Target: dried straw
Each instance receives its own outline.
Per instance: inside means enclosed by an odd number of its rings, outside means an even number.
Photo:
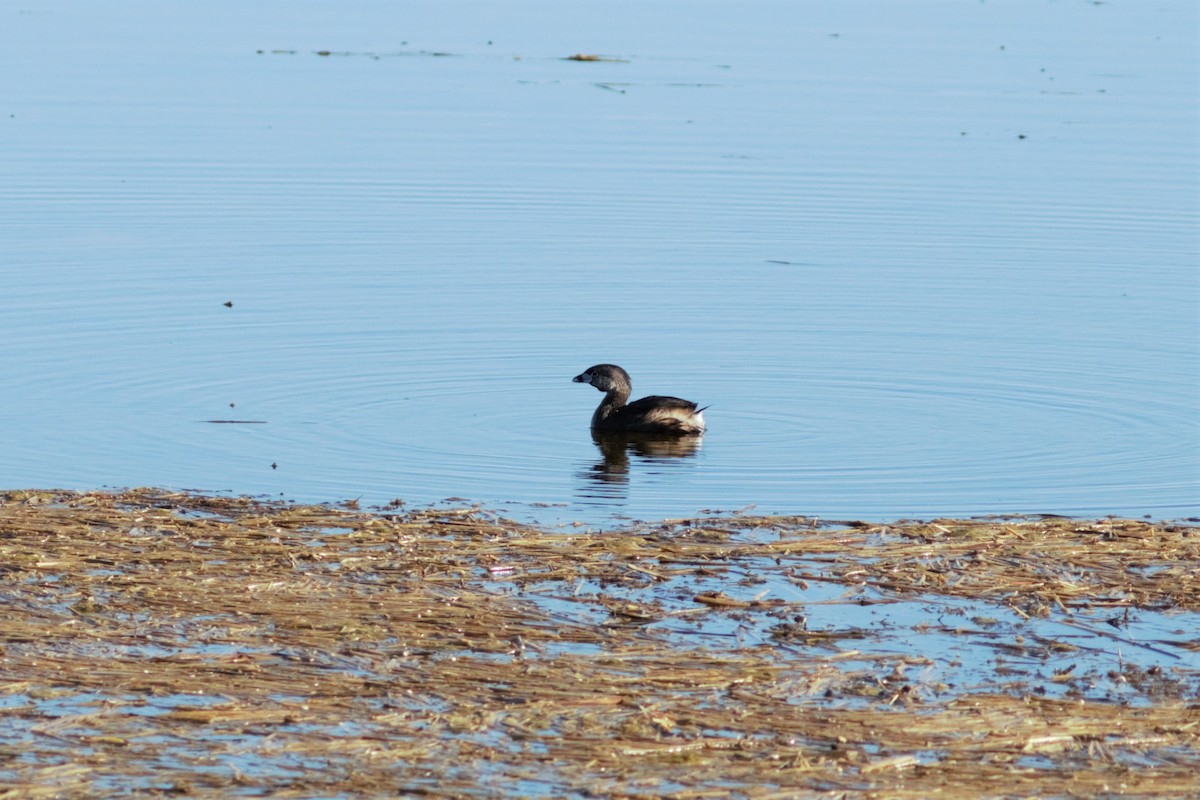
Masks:
[[[295,797],[376,794],[659,797],[930,796],[1194,796],[1200,763],[1195,630],[1170,641],[1120,643],[1161,657],[1161,666],[1118,671],[1135,695],[1120,702],[1046,695],[1029,680],[1014,687],[997,665],[993,686],[950,686],[906,676],[930,659],[854,651],[853,641],[881,635],[868,630],[806,631],[800,603],[753,594],[762,577],[846,588],[863,598],[968,598],[1035,618],[1052,616],[1087,626],[1070,612],[1086,609],[1200,611],[1200,536],[1194,527],[1121,520],[949,521],[827,529],[802,519],[733,517],[669,522],[617,531],[547,531],[473,509],[425,510],[402,514],[139,490],[121,493],[9,492],[0,504],[0,566],[8,612],[0,623],[0,797],[110,796],[117,793]],[[735,634],[680,635],[673,627],[707,622],[758,631],[742,644]],[[1076,680],[1068,668],[1043,683]],[[1115,627],[1107,641],[1129,638]]]

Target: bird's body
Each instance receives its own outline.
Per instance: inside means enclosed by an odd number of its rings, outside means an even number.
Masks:
[[[642,398],[631,403],[627,402],[631,392],[631,379],[626,371],[615,365],[599,363],[574,378],[574,382],[587,383],[604,392],[605,396],[592,416],[591,426],[593,431],[604,433],[623,433],[668,436],[696,435],[704,432],[705,426],[701,408],[695,403],[675,397],[654,395]]]

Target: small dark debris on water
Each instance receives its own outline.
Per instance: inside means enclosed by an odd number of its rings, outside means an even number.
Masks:
[[[274,471],[275,470],[279,467],[278,466],[276,462],[272,462],[271,467]]]
[[[563,58],[562,60],[567,60],[583,62],[599,62],[622,63],[628,63],[627,59],[594,54],[578,53]]]
[[[387,57],[416,56],[439,57],[452,57],[458,54],[445,51],[410,50],[386,52],[318,50],[313,53],[321,57],[330,57],[334,56],[345,57],[364,57],[377,60]]]
[[[203,421],[210,424],[267,424],[267,421],[263,420],[248,420],[226,419],[212,419]]]
[[[231,301],[226,301],[223,305],[228,308],[232,308],[233,306],[233,302]]]

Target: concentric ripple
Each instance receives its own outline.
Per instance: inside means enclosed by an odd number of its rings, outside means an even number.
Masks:
[[[696,13],[669,46],[615,15],[597,38],[618,62],[565,62],[562,38],[493,19],[513,40],[465,39],[458,22],[412,30],[410,48],[459,58],[321,58],[305,42],[367,53],[387,49],[353,18],[265,5],[235,11],[240,27],[138,10],[140,24],[95,37],[99,11],[15,15],[0,65],[22,76],[6,99],[0,225],[7,267],[0,327],[6,433],[0,485],[88,487],[141,484],[281,495],[302,500],[431,503],[457,496],[547,521],[603,522],[739,509],[862,518],[1008,513],[1200,515],[1200,354],[1195,197],[1194,57],[1186,4],[1169,2],[1155,13],[1083,4],[1018,4],[1010,8],[898,4],[866,19],[841,5],[778,7],[779,16]],[[587,423],[600,395],[569,377],[604,360],[631,372],[637,394],[674,394],[708,405],[709,433],[693,444],[615,447],[592,442]]]

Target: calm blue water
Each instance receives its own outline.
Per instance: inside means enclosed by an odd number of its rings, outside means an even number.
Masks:
[[[542,520],[651,518],[754,505],[758,511],[866,518],[1010,512],[1200,516],[1200,246],[1198,240],[1197,6],[1193,3],[913,2],[885,3],[542,2],[488,3],[40,3],[0,8],[0,242],[2,487],[156,486],[284,495],[295,499],[430,502],[458,496]],[[599,394],[569,378],[602,360],[630,370],[637,394],[675,394],[709,405],[710,432],[692,452],[601,454],[586,428]],[[621,59],[589,64],[561,58],[582,51]],[[209,419],[263,420],[265,425],[212,425]]]

